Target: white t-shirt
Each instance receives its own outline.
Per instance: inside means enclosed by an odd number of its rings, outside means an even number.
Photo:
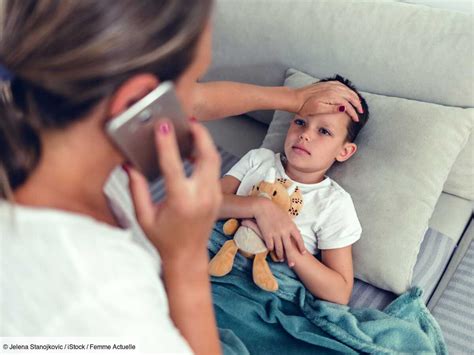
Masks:
[[[306,247],[312,254],[316,254],[321,249],[332,249],[344,247],[352,244],[359,239],[362,231],[351,197],[340,185],[328,177],[319,183],[313,184],[306,184],[293,181],[287,175],[281,162],[280,154],[264,148],[260,148],[249,152],[234,165],[226,175],[230,175],[236,178],[241,182],[237,191],[237,195],[246,196],[250,193],[253,185],[257,185],[260,181],[264,180],[269,169],[273,167],[276,171],[276,178],[285,178],[290,180],[298,186],[303,196],[303,207],[298,216],[293,219],[299,229]]]
[[[0,336],[30,336],[115,337],[135,342],[138,351],[149,351],[153,353],[192,353],[186,342],[170,319],[167,299],[160,275],[160,260],[156,251],[140,232],[126,209],[121,212],[122,221],[130,228],[124,229],[115,228],[86,216],[52,209],[18,206],[2,201],[0,205],[0,228],[1,258],[0,262],[1,308]],[[122,177],[113,176],[105,191],[114,196],[115,211],[119,209],[117,202],[129,199]],[[117,169],[114,174],[123,174]]]

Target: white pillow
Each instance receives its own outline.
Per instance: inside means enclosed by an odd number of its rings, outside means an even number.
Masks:
[[[445,183],[443,191],[469,200],[474,201],[474,134],[472,131],[468,142],[457,158],[455,163],[452,168]],[[469,109],[472,113],[473,109]]]
[[[428,226],[428,222],[452,166],[468,139],[474,126],[473,109],[462,109],[361,92],[369,106],[370,118],[356,140],[359,149],[356,154],[344,163],[332,166],[328,174],[351,194],[363,229],[361,240],[353,246],[355,276],[378,287],[398,293],[404,292],[411,285],[413,270],[424,234]],[[276,111],[262,146],[277,151],[281,151],[292,114],[286,112]],[[287,72],[286,86],[300,87],[319,80],[290,68]]]

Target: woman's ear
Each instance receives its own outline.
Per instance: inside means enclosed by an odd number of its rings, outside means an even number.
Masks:
[[[158,78],[154,75],[149,73],[145,73],[136,75],[126,80],[115,92],[112,96],[109,103],[108,117],[114,117],[123,112],[158,86],[159,82]]]
[[[345,142],[343,147],[340,151],[338,155],[336,156],[336,160],[339,162],[343,162],[349,159],[357,150],[357,146],[355,143],[347,142]]]

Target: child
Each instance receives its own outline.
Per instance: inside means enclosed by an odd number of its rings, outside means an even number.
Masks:
[[[219,216],[221,218],[254,218],[262,234],[268,250],[274,250],[280,261],[286,260],[307,288],[315,297],[336,303],[345,304],[349,302],[353,284],[352,244],[360,238],[361,229],[351,197],[334,181],[324,175],[335,161],[342,162],[350,158],[358,149],[353,140],[369,118],[367,103],[349,81],[338,75],[334,78],[326,79],[321,81],[339,81],[356,92],[361,101],[364,113],[358,114],[359,122],[353,121],[347,113],[322,114],[306,117],[295,116],[291,123],[284,143],[284,154],[278,154],[263,148],[253,150],[247,153],[221,180],[224,199]],[[266,198],[247,196],[254,185],[264,179],[269,169],[276,169],[277,178],[290,179],[299,189],[303,197],[302,211],[293,220],[288,213]],[[321,251],[321,261],[313,257]]]

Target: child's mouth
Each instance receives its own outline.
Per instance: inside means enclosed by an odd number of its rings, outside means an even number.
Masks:
[[[292,149],[296,154],[303,155],[311,155],[311,153],[303,147],[299,145],[294,145],[292,148]]]

